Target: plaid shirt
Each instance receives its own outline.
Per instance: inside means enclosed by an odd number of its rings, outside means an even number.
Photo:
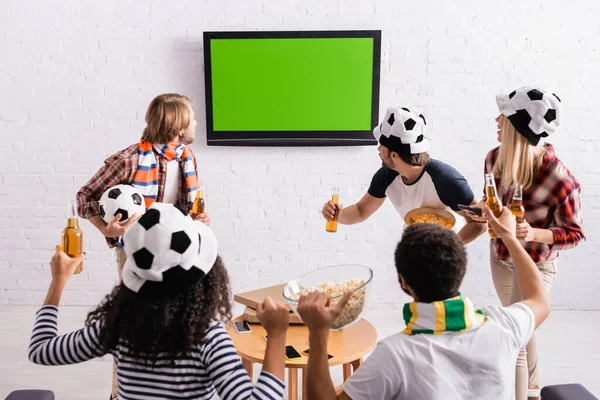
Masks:
[[[581,203],[580,198],[581,186],[572,174],[556,156],[552,145],[546,144],[547,150],[543,156],[542,163],[534,178],[532,185],[528,188],[523,190],[523,205],[525,209],[525,219],[533,228],[550,229],[554,234],[554,244],[550,245],[538,242],[526,242],[523,246],[535,263],[542,262],[557,257],[559,251],[573,248],[581,241],[585,239],[582,227]],[[491,239],[492,247],[496,252],[498,260],[509,261],[511,256],[501,239]],[[497,193],[503,205],[508,206],[512,199],[513,191],[501,186],[499,177],[495,177]],[[498,156],[499,146],[489,152],[486,157],[484,172],[487,173],[492,170]],[[486,197],[484,188],[484,202]]]
[[[110,187],[119,184],[132,184],[138,167],[139,152],[139,142],[117,153],[106,159],[103,167],[81,188],[77,194],[78,213],[81,218],[88,219],[99,214],[99,207],[98,202],[103,193]],[[164,196],[166,177],[167,161],[154,150],[156,159],[158,160],[158,174],[159,188],[156,202],[162,202]],[[178,198],[178,204],[188,211],[190,207],[187,197],[187,187],[183,172],[180,175],[180,190]],[[115,247],[119,240],[115,238],[105,238],[110,247]],[[183,159],[180,162],[181,171],[183,171]],[[196,159],[194,155],[194,165],[197,167]]]

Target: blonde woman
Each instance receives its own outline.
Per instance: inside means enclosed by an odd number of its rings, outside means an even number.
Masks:
[[[517,224],[516,233],[517,237],[540,271],[546,290],[550,291],[557,272],[557,260],[560,251],[573,248],[585,238],[582,225],[580,194],[581,190],[580,184],[569,170],[555,155],[554,147],[542,140],[557,131],[562,119],[563,110],[560,98],[554,94],[535,87],[521,87],[508,95],[500,94],[496,99],[501,114],[497,117],[499,146],[488,152],[485,161],[485,173],[492,173],[495,178],[498,196],[503,205],[510,204],[516,183],[523,185],[523,203],[525,210],[525,222]],[[491,274],[496,291],[504,307],[522,300],[521,292],[515,277],[513,262],[502,239],[490,239]],[[517,360],[516,400],[539,397],[538,352],[534,335]],[[464,242],[468,243],[487,230],[484,218],[474,216],[465,228],[468,234]]]

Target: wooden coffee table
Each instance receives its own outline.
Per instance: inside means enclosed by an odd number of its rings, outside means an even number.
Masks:
[[[362,319],[355,324],[340,331],[330,333],[328,344],[328,353],[334,357],[329,360],[329,366],[342,365],[344,382],[362,363],[363,357],[375,348],[377,341],[377,334],[375,329],[366,319]],[[232,339],[238,353],[241,357],[244,367],[252,379],[253,363],[263,364],[266,347],[266,342],[264,338],[266,331],[260,324],[250,324],[252,332],[243,334],[237,333],[232,322],[243,321],[241,315],[228,324],[226,328]],[[285,366],[288,371],[288,399],[297,400],[299,387],[298,370],[302,369],[302,384],[306,385],[305,373],[308,360],[308,356],[302,355],[302,359],[291,361],[286,361]],[[303,325],[290,325],[287,332],[286,345],[292,345],[299,353],[309,348],[308,333],[307,327]],[[305,386],[303,386],[302,395],[303,400],[307,398]]]

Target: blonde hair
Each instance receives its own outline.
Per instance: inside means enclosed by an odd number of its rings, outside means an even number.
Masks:
[[[187,96],[171,93],[160,95],[153,99],[148,108],[145,119],[147,125],[143,133],[142,138],[147,141],[154,143],[166,144],[174,140],[179,134],[181,130],[185,130],[190,125],[191,119],[191,101]]]
[[[533,182],[534,177],[541,164],[546,148],[533,146],[525,137],[518,133],[508,118],[504,117],[502,120],[502,140],[497,158],[492,170],[493,176],[500,177],[501,183],[505,188],[511,188],[518,184],[522,184],[525,189],[529,187]]]

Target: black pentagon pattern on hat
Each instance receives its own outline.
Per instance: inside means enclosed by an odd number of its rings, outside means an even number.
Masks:
[[[180,254],[182,254],[188,249],[191,244],[191,240],[187,234],[183,231],[173,232],[171,239],[170,249]]]
[[[389,118],[387,122],[388,122],[389,125],[393,125],[395,121],[395,118],[394,113],[392,113]]]
[[[538,100],[542,100],[543,97],[543,93],[540,91],[536,89],[533,89],[528,92],[527,93],[528,97],[533,101]]]
[[[423,121],[425,125],[427,125],[426,120],[423,114],[420,114],[419,116]]]
[[[557,95],[553,93],[553,95],[557,98],[559,102],[562,102],[560,98],[559,99],[559,95],[558,97]]]
[[[136,193],[132,194],[132,199],[134,204],[137,205],[141,205],[142,203],[142,199],[140,195]]]
[[[142,248],[134,253],[133,254],[134,260],[138,268],[145,270],[149,270],[152,266],[154,255],[149,251],[145,248]]]
[[[129,218],[128,211],[120,208],[118,209],[117,209],[114,215],[115,216],[119,214],[121,214],[121,218],[120,221],[124,221],[128,219]]]
[[[201,248],[201,243],[202,241],[201,236],[202,235],[198,234],[199,241],[198,254],[200,254]]]
[[[190,288],[203,278],[206,274],[198,268],[193,267],[188,270],[183,269],[181,266],[175,266],[162,273],[163,278],[162,282],[146,281],[137,293],[146,298],[155,299],[159,296],[172,296],[182,292]]]
[[[416,120],[415,122],[411,117],[404,122],[405,129],[408,131],[412,130],[416,124]]]
[[[148,230],[155,225],[160,223],[160,211],[156,209],[149,209],[138,221],[139,224],[143,226],[146,230]]]
[[[103,218],[105,217],[106,213],[105,209],[104,209],[103,205],[100,205],[99,212],[100,216]]]
[[[509,99],[511,99],[516,95],[516,91],[512,91],[509,95]]]
[[[108,193],[108,197],[112,199],[116,199],[121,193],[121,190],[117,188],[116,188],[114,189],[113,189]]]
[[[417,138],[415,143],[419,143],[423,141],[424,139],[424,135],[419,135]]]
[[[411,112],[408,108],[404,107],[400,108],[405,111],[410,113]]]
[[[523,109],[519,110],[518,110],[514,116],[515,118],[519,120],[522,125],[528,126],[532,119],[527,110]]]
[[[546,122],[550,123],[556,119],[556,110],[554,109],[548,109],[548,110],[544,116],[544,118],[546,121]]]

